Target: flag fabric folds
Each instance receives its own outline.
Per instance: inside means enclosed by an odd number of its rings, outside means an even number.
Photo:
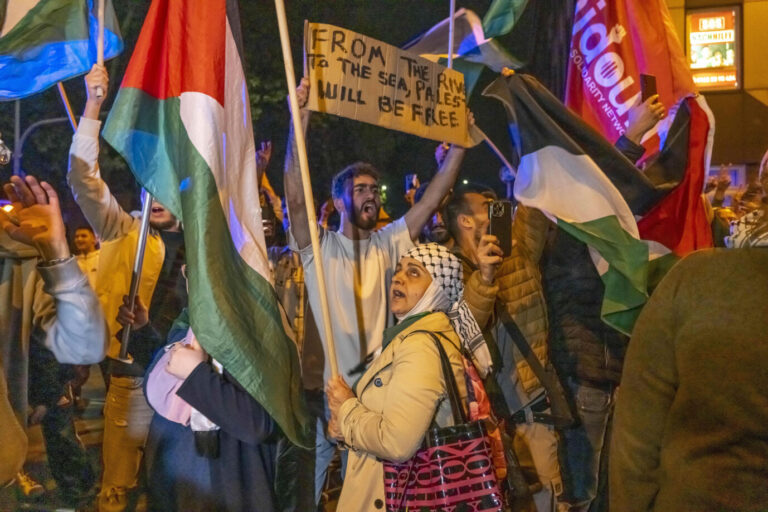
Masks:
[[[10,100],[22,98],[39,92],[60,81],[68,79],[88,71],[96,61],[97,52],[96,47],[98,28],[95,0],[39,0],[35,2],[20,0],[8,0],[0,3],[0,9],[5,5],[4,16],[0,24],[0,100]],[[104,59],[116,57],[123,49],[123,44],[111,1],[107,0],[105,4]]]
[[[242,57],[237,4],[232,0],[153,0],[104,130],[104,137],[127,161],[140,184],[183,221],[189,284],[189,310],[191,326],[203,348],[217,361],[265,408],[292,442],[308,447],[313,444],[308,434],[308,418],[302,395],[297,349],[289,336],[271,281],[258,198],[255,148]]]
[[[468,97],[483,68],[488,67],[498,73],[505,67],[517,69],[520,63],[513,57],[495,40],[486,36],[483,31],[483,25],[479,17],[471,10],[463,8],[456,11],[454,17],[454,37],[453,60],[454,68],[465,74],[465,85]],[[423,33],[413,38],[401,47],[431,61],[444,63],[448,56],[448,47],[450,18],[446,18]]]
[[[514,192],[516,199],[523,204],[539,209],[548,215],[560,228],[589,246],[591,255],[605,287],[602,315],[605,322],[622,332],[630,333],[638,314],[648,298],[650,260],[662,256],[654,243],[650,245],[640,238],[634,215],[648,210],[669,191],[667,186],[657,186],[599,134],[571,112],[544,87],[531,76],[516,74],[497,79],[484,90],[484,95],[496,98],[504,105],[510,119],[510,132],[520,158]]]
[[[494,0],[488,9],[483,19],[482,26],[486,37],[491,38],[502,36],[510,32],[517,22],[528,4],[528,0]]]
[[[675,144],[674,140],[667,134],[661,156],[676,159],[676,168],[684,170],[680,185],[671,191],[669,195],[638,221],[638,227],[642,238],[656,241],[681,257],[697,249],[714,246],[712,231],[704,210],[702,191],[711,155],[714,119],[703,96],[685,98],[680,104],[675,118],[680,120],[677,132],[685,136],[684,143]]]

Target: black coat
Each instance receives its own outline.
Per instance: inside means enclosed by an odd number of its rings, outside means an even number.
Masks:
[[[619,383],[628,340],[626,336],[604,323],[601,318],[604,286],[589,254],[587,246],[561,229],[555,228],[551,232],[541,262],[542,282],[548,308],[549,326],[549,351],[551,360],[561,378],[571,377],[599,386]]]
[[[215,372],[210,364],[201,363],[187,378],[176,393],[193,407],[219,426],[219,456],[215,458],[202,457],[196,452],[194,432],[188,427],[165,419],[156,413],[153,418],[148,438],[145,457],[149,491],[149,509],[155,511],[244,511],[269,512],[276,510],[274,489],[277,428],[276,424],[263,407],[225,371],[223,375]]]
[[[551,360],[561,378],[571,377],[599,387],[619,383],[625,354],[629,338],[606,324],[601,320],[601,311],[604,293],[604,285],[590,257],[588,247],[561,229],[553,227],[549,234],[541,262],[542,283],[548,308],[549,328],[549,350]],[[634,163],[643,156],[644,148],[621,136],[614,146]]]

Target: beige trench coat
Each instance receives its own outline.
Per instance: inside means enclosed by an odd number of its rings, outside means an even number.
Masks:
[[[440,364],[439,354],[432,337],[424,333],[413,333],[420,330],[443,333],[450,341],[438,336],[451,362],[458,389],[466,404],[466,389],[461,357],[458,349],[460,342],[445,313],[434,313],[424,317],[399,333],[363,375],[355,387],[357,398],[348,400],[340,407],[339,426],[350,449],[345,479],[338,507],[339,512],[375,512],[384,510],[383,460],[402,462],[412,457],[422,444],[425,435],[433,420],[440,426],[452,425],[453,421]]]

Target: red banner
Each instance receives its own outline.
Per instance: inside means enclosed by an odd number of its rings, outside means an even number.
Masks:
[[[694,81],[664,0],[579,0],[576,6],[567,79],[566,104],[613,143],[627,130],[629,109],[641,101],[640,74],[655,75],[660,98],[670,115],[646,135],[643,142],[647,156],[658,151],[661,139],[668,128],[678,104],[683,98],[696,93]],[[642,239],[658,241],[680,256],[696,249],[712,246],[712,237],[700,197],[706,170],[709,164],[714,125],[708,119],[706,103],[702,98],[688,101],[693,110],[689,134],[690,138],[684,180],[677,188],[650,211],[638,225]]]
[[[639,74],[656,75],[659,98],[668,110],[684,97],[696,91],[681,45],[676,35],[664,0],[579,0],[576,7],[567,80],[566,104],[613,143],[626,130],[629,108],[641,100]]]

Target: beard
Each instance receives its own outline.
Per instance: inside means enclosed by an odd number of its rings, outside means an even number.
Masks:
[[[429,241],[440,244],[444,244],[448,242],[452,237],[449,231],[445,229],[441,229],[436,231],[429,230],[426,237]]]
[[[363,219],[362,212],[365,205],[358,209],[353,203],[350,198],[345,198],[345,206],[348,212],[351,212],[350,220],[353,225],[359,229],[369,231],[375,228],[378,218],[379,206],[373,203],[376,207],[376,214],[367,219]]]
[[[363,219],[360,211],[354,211],[354,214],[351,220],[353,224],[358,228],[364,230],[372,230],[376,225],[378,219],[375,217],[371,217],[367,219]]]

